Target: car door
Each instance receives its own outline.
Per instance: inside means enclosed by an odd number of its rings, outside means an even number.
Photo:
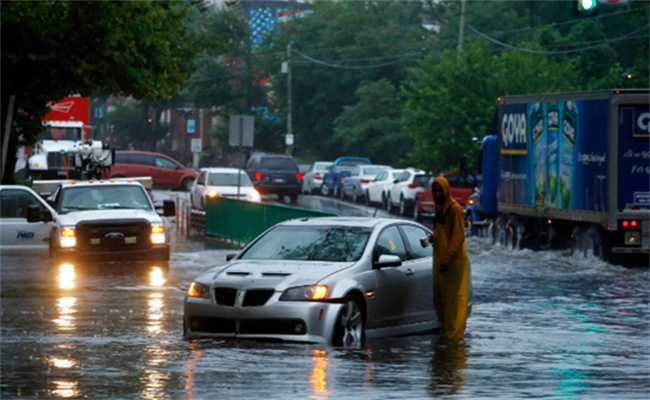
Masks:
[[[179,165],[170,159],[162,156],[156,155],[155,158],[154,173],[156,177],[154,180],[159,182],[157,185],[172,188],[180,187]]]
[[[404,186],[411,176],[411,173],[408,171],[404,171],[399,176],[394,184],[390,186],[390,190],[391,204],[395,205],[399,204],[400,195]]]
[[[367,329],[395,327],[405,322],[405,316],[409,313],[408,304],[409,277],[404,266],[398,267],[386,267],[374,270],[376,285],[374,289],[374,301],[369,304]],[[400,231],[396,225],[391,225],[383,230],[379,235],[373,249],[373,261],[377,260],[382,254],[398,255],[403,261],[407,259],[407,254]]]
[[[361,172],[360,166],[357,166],[351,171],[350,175],[342,180],[342,188],[344,196],[351,196],[353,192],[355,186],[355,182],[359,179]]]
[[[27,222],[27,206],[36,205],[43,211],[48,210],[51,215],[55,214],[54,210],[34,192],[28,189],[17,186],[0,188],[0,252],[4,255],[47,255],[49,251],[49,234],[54,225],[52,221],[46,222]]]
[[[408,286],[409,300],[408,298],[410,312],[409,316],[413,322],[428,322],[433,321],[436,317],[433,307],[433,250],[432,246],[422,247],[420,240],[429,236],[430,232],[418,226],[407,224],[401,224],[399,226],[404,238],[407,254],[407,259],[403,264],[406,269],[412,272],[409,276]]]

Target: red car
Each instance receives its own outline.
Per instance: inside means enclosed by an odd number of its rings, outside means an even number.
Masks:
[[[458,172],[445,172],[438,175],[446,178],[450,185],[452,198],[464,207],[470,195],[474,192],[473,185],[464,178],[460,176]],[[431,178],[429,182],[425,188],[415,194],[414,214],[414,220],[419,221],[425,217],[431,217],[434,215],[436,206],[432,195],[431,186],[434,178]]]
[[[184,166],[174,159],[163,154],[143,151],[115,151],[115,163],[106,174],[105,178],[128,177],[151,177],[155,187],[159,187],[184,190],[189,191],[197,175],[196,171]]]

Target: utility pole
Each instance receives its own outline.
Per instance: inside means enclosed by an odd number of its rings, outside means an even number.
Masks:
[[[461,59],[460,58],[462,53],[462,44],[464,37],[465,14],[466,6],[466,0],[461,0],[461,8],[459,32],[459,37],[457,53],[457,61]]]
[[[288,100],[287,109],[288,109],[287,122],[287,135],[292,135],[292,78],[291,55],[291,42],[287,46],[287,73],[288,97],[287,95]],[[291,155],[293,147],[293,143],[289,144],[287,143],[286,153]]]

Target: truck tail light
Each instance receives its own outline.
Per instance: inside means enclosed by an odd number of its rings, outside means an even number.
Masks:
[[[636,220],[628,221],[629,220],[625,220],[622,222],[622,226],[625,228],[632,227],[634,228],[638,226],[638,224]]]

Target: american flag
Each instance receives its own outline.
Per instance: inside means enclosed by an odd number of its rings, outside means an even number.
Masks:
[[[251,32],[251,41],[253,46],[257,46],[262,44],[264,40],[264,34],[269,31],[275,26],[277,17],[275,12],[271,10],[268,6],[267,8],[250,9],[248,17],[248,21]]]

